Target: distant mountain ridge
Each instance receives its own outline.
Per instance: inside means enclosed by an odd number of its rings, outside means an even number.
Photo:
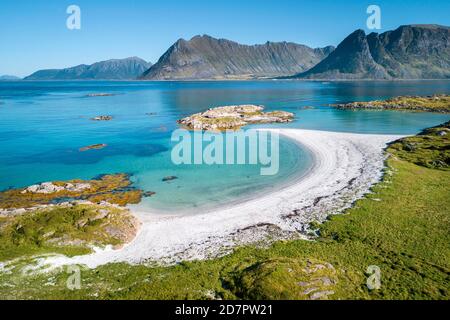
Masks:
[[[15,80],[19,80],[22,78],[12,75],[0,75],[0,81],[8,81]]]
[[[131,58],[119,59],[112,59],[95,63],[91,65],[86,65],[84,64],[68,68],[60,69],[52,69],[40,70],[23,79],[26,80],[128,80],[135,79],[153,65],[138,57],[129,57]]]
[[[322,61],[309,70],[298,74],[292,78],[315,79],[450,79],[450,27],[435,25],[404,25],[395,30],[382,33],[372,33],[367,36],[363,30],[357,30],[344,39],[332,53]]]
[[[225,39],[217,39],[206,35],[193,37],[190,41],[181,39],[174,43],[152,67],[139,78],[149,80],[176,80],[199,79],[247,79],[290,75],[307,70],[318,63],[334,50],[332,46],[314,49],[303,45],[285,42],[269,42],[259,45],[244,45]]]

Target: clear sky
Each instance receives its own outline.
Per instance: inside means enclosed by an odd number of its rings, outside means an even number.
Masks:
[[[304,44],[314,47],[338,44],[348,34],[359,28],[366,30],[367,8],[370,4],[380,5],[382,15],[382,28],[379,32],[394,29],[403,24],[433,23],[450,26],[450,0],[444,0],[248,0],[167,0],[163,1],[145,0],[0,0],[0,74],[27,75],[39,69],[50,68],[61,68],[84,63],[89,64],[100,60],[137,56],[154,63],[166,49],[179,38],[188,39],[197,34],[206,34],[247,44],[263,43],[267,41],[290,41]],[[71,3],[81,7],[81,30],[69,30],[66,26],[67,15],[66,10]]]

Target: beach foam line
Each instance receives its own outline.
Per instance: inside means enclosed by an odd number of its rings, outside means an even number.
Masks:
[[[150,212],[134,212],[143,224],[135,239],[121,249],[100,251],[88,255],[72,257],[57,256],[46,259],[46,263],[56,267],[69,264],[82,264],[92,268],[109,263],[118,262],[126,262],[134,264],[146,262],[173,263],[185,260],[195,260],[219,256],[228,252],[235,246],[252,243],[264,239],[269,235],[276,238],[293,238],[304,237],[309,223],[313,221],[323,222],[330,214],[338,214],[369,192],[372,185],[381,179],[385,156],[383,151],[387,143],[398,139],[403,136],[342,133],[296,129],[268,129],[279,133],[306,147],[313,155],[313,164],[308,172],[280,190],[270,192],[241,203],[237,203],[194,215],[163,215]]]

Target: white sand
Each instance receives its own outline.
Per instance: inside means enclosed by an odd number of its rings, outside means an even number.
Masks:
[[[292,129],[273,129],[308,148],[314,157],[314,164],[307,174],[280,190],[262,195],[257,198],[195,215],[165,216],[148,212],[134,212],[142,222],[142,226],[136,238],[129,244],[119,250],[105,250],[88,255],[71,258],[56,256],[45,260],[53,266],[69,264],[84,264],[91,268],[111,262],[120,262],[139,263],[149,261],[170,263],[182,260],[202,259],[222,254],[239,244],[251,243],[262,239],[269,234],[278,238],[298,237],[304,235],[308,223],[312,221],[323,221],[328,215],[338,213],[347,208],[357,199],[369,192],[370,186],[380,180],[385,157],[382,150],[388,142],[398,139],[401,136],[383,135],[366,135]]]

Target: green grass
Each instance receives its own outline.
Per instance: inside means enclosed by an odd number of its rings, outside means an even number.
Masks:
[[[115,208],[90,205],[77,205],[69,208],[59,207],[41,210],[14,217],[0,217],[0,261],[5,261],[31,255],[54,252],[72,255],[77,254],[85,254],[91,252],[89,245],[103,246],[108,245],[119,245],[125,243],[126,233],[132,231],[134,219],[128,211]],[[113,235],[110,230],[116,231]]]
[[[63,270],[42,274],[21,275],[19,268],[30,261],[21,262],[9,273],[0,273],[0,298],[77,299],[208,299],[212,298],[235,299],[306,299],[311,297],[305,289],[318,278],[326,277],[333,282],[331,286],[317,285],[318,290],[331,290],[335,293],[328,298],[340,299],[450,299],[450,172],[437,164],[419,165],[423,150],[430,138],[435,139],[434,143],[444,144],[443,154],[448,156],[448,140],[432,131],[419,136],[415,139],[416,147],[409,151],[398,149],[395,143],[387,150],[394,155],[387,160],[387,168],[384,180],[373,188],[373,193],[358,202],[343,215],[333,216],[320,227],[320,237],[315,241],[279,241],[267,248],[248,247],[240,248],[225,257],[206,261],[186,262],[170,267],[133,266],[125,264],[110,264],[91,270],[85,269],[81,272],[82,280],[82,289],[72,291],[66,288],[67,273]],[[366,285],[367,277],[366,270],[371,264],[381,268],[381,289],[370,291]],[[330,264],[332,268],[327,267],[314,272],[309,272],[313,268]]]
[[[442,125],[424,130],[423,132],[416,136],[403,139],[400,141],[395,143],[390,146],[391,150],[399,157],[410,162],[430,168],[434,168],[444,170],[450,170],[450,121]]]

